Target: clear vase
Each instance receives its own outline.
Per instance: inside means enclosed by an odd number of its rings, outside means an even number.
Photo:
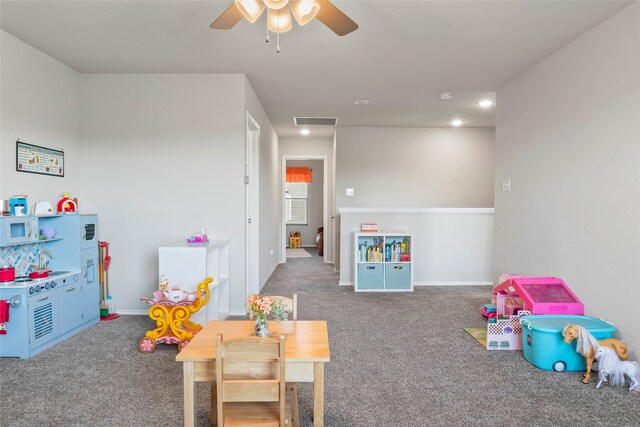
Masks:
[[[257,316],[255,320],[254,335],[260,337],[268,337],[269,335],[269,327],[267,319],[264,317]]]

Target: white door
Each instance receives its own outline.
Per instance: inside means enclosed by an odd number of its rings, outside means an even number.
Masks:
[[[252,294],[256,294],[260,292],[259,274],[259,153],[260,129],[258,125],[247,111],[246,160],[245,168],[246,200],[246,283],[247,295]]]

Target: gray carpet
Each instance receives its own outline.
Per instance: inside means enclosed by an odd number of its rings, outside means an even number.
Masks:
[[[556,373],[539,370],[524,360],[520,351],[487,352],[462,327],[484,326],[477,309],[490,298],[490,287],[421,287],[411,294],[354,294],[352,288],[337,286],[337,274],[314,253],[314,258],[292,259],[278,268],[265,288],[265,293],[287,295],[298,292],[300,319],[326,319],[329,326],[331,361],[326,367],[325,420],[327,426],[389,426],[460,425],[623,426],[640,425],[640,393],[630,394],[625,389],[606,386],[602,391],[580,383],[581,373]],[[133,426],[144,425],[177,426],[182,424],[182,375],[180,363],[175,362],[176,346],[160,345],[152,355],[140,354],[136,343],[154,323],[144,316],[124,316],[117,320],[99,324],[29,360],[0,359],[0,426]],[[198,426],[208,426],[209,389],[205,384],[198,384],[196,413]],[[300,384],[301,426],[311,426],[312,386]]]

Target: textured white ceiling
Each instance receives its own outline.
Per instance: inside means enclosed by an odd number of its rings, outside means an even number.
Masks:
[[[340,126],[448,126],[451,118],[460,117],[468,127],[494,127],[494,109],[482,110],[474,104],[483,97],[493,98],[496,90],[538,62],[628,5],[630,1],[332,1],[360,25],[360,29],[344,37],[338,37],[318,21],[281,35],[281,53],[275,53],[275,43],[265,44],[265,17],[253,25],[243,21],[229,31],[211,30],[208,26],[233,1],[92,1],[14,1],[2,0],[0,4],[1,28],[80,72],[86,73],[167,72],[246,73],[280,136],[284,137],[298,135],[292,116],[338,116]],[[455,92],[454,100],[441,101],[438,94],[443,91]],[[332,135],[332,130],[313,129],[313,136]],[[371,104],[364,107],[353,105],[356,99],[369,99]]]

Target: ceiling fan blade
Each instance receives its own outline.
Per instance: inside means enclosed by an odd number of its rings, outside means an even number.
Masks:
[[[210,26],[211,29],[221,29],[223,30],[230,29],[238,23],[243,17],[242,13],[237,7],[235,2],[233,2]]]
[[[359,28],[358,24],[356,23],[328,0],[318,0],[320,8],[316,16],[316,18],[328,27],[338,35],[343,36],[352,32]]]

